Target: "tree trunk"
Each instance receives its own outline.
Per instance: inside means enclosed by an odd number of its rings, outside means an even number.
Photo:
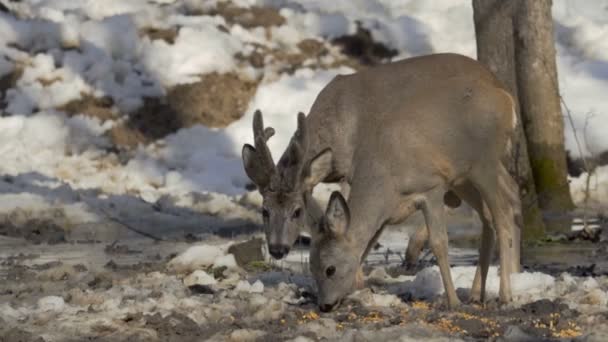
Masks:
[[[478,60],[488,66],[491,70],[506,87],[518,104],[518,93],[515,63],[515,48],[512,17],[513,9],[513,2],[501,0],[473,0],[474,17],[477,45],[477,56]],[[518,107],[518,122],[513,139],[511,154],[506,156],[504,160],[505,165],[520,187],[520,197],[522,201],[523,225],[523,240],[535,240],[543,236],[545,232],[545,227],[537,201],[536,190],[528,156],[528,148],[522,125],[521,115]]]
[[[551,0],[518,0],[514,16],[515,60],[518,94],[525,133],[527,138],[530,162],[538,195],[538,202],[543,214],[547,230],[553,232],[564,232],[570,230],[570,219],[567,214],[573,207],[567,180],[566,156],[564,146],[564,130],[558,86],[551,7]]]

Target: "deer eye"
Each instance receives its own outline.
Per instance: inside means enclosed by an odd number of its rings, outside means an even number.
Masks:
[[[268,210],[264,208],[262,211],[262,215],[264,219],[268,219],[269,217],[269,212]]]
[[[327,277],[330,277],[334,275],[336,270],[335,266],[329,266],[326,270],[325,272]]]
[[[299,209],[296,209],[292,215],[292,219],[298,219],[300,217],[301,213],[301,208],[297,208]]]

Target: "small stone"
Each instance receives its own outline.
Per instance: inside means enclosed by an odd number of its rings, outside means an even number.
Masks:
[[[190,291],[194,294],[213,294],[216,292],[210,286],[206,285],[195,284],[193,285],[188,287]]]
[[[238,243],[231,245],[228,249],[228,253],[233,254],[237,264],[241,267],[245,267],[251,263],[257,261],[264,261],[264,256],[262,252],[262,247],[264,243],[264,240],[260,238],[255,238],[244,242]]]

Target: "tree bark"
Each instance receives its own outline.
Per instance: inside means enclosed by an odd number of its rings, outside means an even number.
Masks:
[[[565,232],[570,230],[570,219],[567,213],[574,207],[570,195],[567,176],[566,156],[564,146],[564,128],[560,102],[554,44],[553,25],[551,10],[552,0],[518,0],[514,15],[515,61],[518,94],[525,133],[527,138],[530,163],[538,196],[538,202],[543,214],[547,230],[553,232]]]
[[[495,0],[473,0],[474,20],[477,44],[477,59],[489,68],[505,86],[515,99],[518,105],[518,88],[515,64],[515,48],[513,22],[513,1]],[[518,121],[512,143],[512,152],[505,157],[503,162],[520,187],[520,196],[522,203],[523,225],[522,233],[524,240],[535,240],[545,235],[545,228],[537,200],[535,183],[530,166],[527,143],[522,124],[521,114],[518,106],[517,112]]]

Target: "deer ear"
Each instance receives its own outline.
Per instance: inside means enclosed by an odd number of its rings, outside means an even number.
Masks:
[[[332,170],[332,166],[333,154],[331,149],[327,148],[319,153],[318,155],[313,158],[308,166],[308,168],[304,170],[305,174],[304,179],[304,185],[307,189],[311,189],[326,178]]]
[[[249,178],[261,189],[268,185],[270,179],[270,175],[267,169],[263,165],[258,158],[257,150],[252,146],[248,144],[245,144],[242,149],[242,155],[243,165],[246,173]]]
[[[344,198],[339,191],[334,191],[331,195],[325,215],[326,221],[326,228],[335,236],[343,236],[346,232],[348,228],[350,219],[350,215],[348,207],[346,202]]]

